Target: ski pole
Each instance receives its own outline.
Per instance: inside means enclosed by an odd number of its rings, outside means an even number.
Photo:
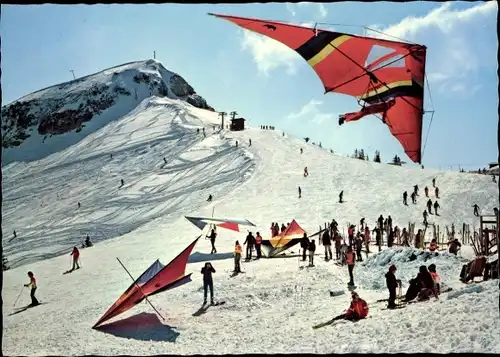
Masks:
[[[15,301],[13,306],[15,307],[17,302],[19,299],[24,289],[24,284],[23,287],[22,287],[20,292],[18,296]]]

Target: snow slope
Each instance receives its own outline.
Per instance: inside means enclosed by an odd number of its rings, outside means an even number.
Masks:
[[[69,147],[114,120],[123,117],[146,98],[157,96],[183,100],[197,107],[213,110],[180,75],[168,70],[158,61],[152,59],[148,60],[132,62],[106,69],[97,73],[46,88],[27,95],[2,108],[2,166],[17,161],[31,161],[40,159]]]
[[[443,253],[426,261],[406,262],[412,248],[387,249],[358,264],[354,273],[359,294],[371,304],[370,318],[355,324],[343,322],[314,331],[310,327],[330,319],[347,308],[350,298],[346,290],[347,270],[322,260],[322,247],[318,246],[315,268],[298,269],[301,264],[296,255],[243,263],[245,273],[230,279],[234,240],[244,241],[246,232],[239,233],[218,229],[217,254],[209,256],[210,244],[203,236],[194,250],[186,271],[193,272],[193,282],[150,299],[166,319],[162,321],[145,302],[116,318],[103,332],[90,328],[132,281],[114,258],[118,256],[136,278],[158,257],[165,265],[200,234],[182,215],[209,215],[249,218],[267,238],[271,221],[290,222],[294,217],[305,230],[313,234],[321,223],[335,218],[343,226],[364,217],[371,227],[379,214],[391,215],[395,225],[406,226],[409,220],[420,222],[426,201],[420,196],[417,205],[402,206],[401,193],[418,183],[422,192],[435,176],[440,190],[441,216],[429,219],[441,224],[479,223],[470,206],[476,202],[485,213],[497,206],[495,185],[488,176],[407,168],[344,158],[279,132],[250,128],[242,132],[213,132],[216,114],[176,100],[150,98],[123,119],[111,123],[67,149],[36,162],[11,164],[4,169],[3,229],[5,254],[19,267],[4,272],[4,353],[13,355],[160,354],[167,350],[172,354],[271,353],[480,352],[499,353],[498,280],[465,286],[457,281],[461,265],[471,256],[467,248],[459,258]],[[419,265],[435,263],[444,283],[456,290],[428,302],[393,311],[383,311],[384,304],[375,300],[388,297],[383,276],[390,264],[395,263],[406,290],[408,279],[416,275]],[[196,317],[192,316],[202,303],[200,267],[210,260],[217,271],[214,277],[216,298],[227,302]],[[27,279],[26,271],[32,270],[38,278],[38,298],[48,303],[12,316],[7,315]],[[69,268],[71,247],[89,233],[97,245],[81,251],[82,269],[67,275],[60,274]],[[30,296],[26,290],[17,305],[27,304]],[[346,292],[332,299],[327,292],[332,289]],[[346,203],[337,204],[339,191],[343,190]],[[196,133],[195,127],[204,127],[208,137]],[[301,174],[305,165],[310,170],[307,179]],[[213,204],[205,201],[209,193],[215,195]],[[13,228],[19,237],[9,243]],[[297,185],[301,185],[303,198],[298,199]],[[120,177],[126,181],[124,187],[118,189]],[[440,336],[430,342],[428,336]]]

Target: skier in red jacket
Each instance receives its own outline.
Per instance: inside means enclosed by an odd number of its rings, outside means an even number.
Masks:
[[[79,269],[80,267],[78,263],[80,253],[76,246],[75,246],[70,254],[71,255],[73,256],[73,266],[71,270]],[[76,269],[75,267],[76,265]]]

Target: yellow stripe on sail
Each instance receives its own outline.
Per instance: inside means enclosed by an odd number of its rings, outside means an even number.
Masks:
[[[406,86],[411,86],[412,84],[412,80],[405,80],[403,81],[399,81],[390,83],[386,85],[381,85],[381,87],[377,89],[372,90],[369,92],[357,98],[360,99],[366,99],[371,97],[385,92],[389,90],[397,87]]]
[[[332,41],[327,45],[318,53],[313,57],[307,61],[312,67],[313,67],[322,61],[333,52],[336,48],[349,39],[353,37],[352,36],[346,35],[342,35]]]

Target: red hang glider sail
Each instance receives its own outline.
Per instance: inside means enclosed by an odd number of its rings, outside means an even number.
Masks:
[[[137,279],[131,285],[106,312],[97,322],[92,328],[96,328],[104,322],[130,309],[148,297],[164,291],[169,290],[189,282],[191,274],[185,276],[185,271],[188,260],[192,250],[200,237],[197,237],[189,246],[168,264],[165,266],[157,260]]]
[[[267,36],[284,44],[295,51],[306,60],[320,78],[325,88],[325,92],[336,92],[356,97],[364,102],[363,110],[348,118],[351,113],[345,114],[345,121],[357,120],[366,115],[381,113],[392,134],[399,140],[410,160],[421,163],[421,145],[423,112],[424,80],[426,53],[426,47],[419,45],[309,28],[272,21],[223,15],[209,14],[227,20],[241,27]],[[390,52],[369,63],[369,58],[375,46]],[[382,104],[394,101],[392,105]]]

